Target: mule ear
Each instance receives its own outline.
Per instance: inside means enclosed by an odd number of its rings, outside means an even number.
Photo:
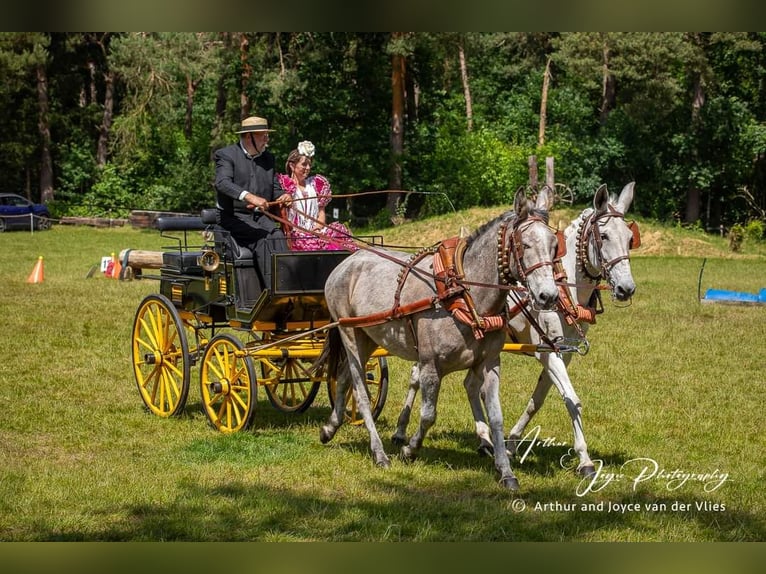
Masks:
[[[540,209],[547,211],[550,211],[553,206],[553,193],[548,185],[544,185],[537,195],[536,201],[535,208]]]
[[[609,199],[609,195],[606,184],[602,184],[597,190],[594,196],[593,205],[596,213],[602,213],[606,211],[608,205]]]
[[[627,212],[631,204],[633,199],[635,182],[631,182],[626,184],[621,192],[619,197],[615,205],[618,210],[623,214]]]
[[[519,220],[524,219],[527,217],[529,209],[528,202],[524,188],[519,188],[515,194],[514,205],[514,210]]]

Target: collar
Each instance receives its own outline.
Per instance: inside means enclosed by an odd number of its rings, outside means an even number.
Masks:
[[[260,152],[254,155],[251,155],[246,149],[243,144],[241,140],[239,142],[239,146],[242,151],[248,159],[254,159],[262,155],[263,151]]]

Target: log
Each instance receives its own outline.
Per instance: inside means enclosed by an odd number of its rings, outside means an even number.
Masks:
[[[163,251],[155,251],[135,250],[125,249],[120,252],[119,259],[122,265],[131,267],[134,269],[161,269],[163,265]]]

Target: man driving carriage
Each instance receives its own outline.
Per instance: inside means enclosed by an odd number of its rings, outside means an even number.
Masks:
[[[288,251],[287,241],[279,224],[264,214],[271,202],[290,204],[290,196],[284,192],[276,176],[274,156],[267,149],[270,131],[267,120],[256,115],[243,119],[237,132],[240,136],[239,142],[217,150],[214,155],[215,171],[216,204],[218,209],[218,224],[229,232],[238,245],[248,248],[255,255],[256,267],[263,290],[271,287],[272,253]]]

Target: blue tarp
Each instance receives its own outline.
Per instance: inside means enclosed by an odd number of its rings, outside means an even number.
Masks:
[[[758,294],[725,290],[713,289],[708,289],[705,294],[703,301],[718,302],[746,303],[755,304],[766,304],[766,288],[762,288]]]

